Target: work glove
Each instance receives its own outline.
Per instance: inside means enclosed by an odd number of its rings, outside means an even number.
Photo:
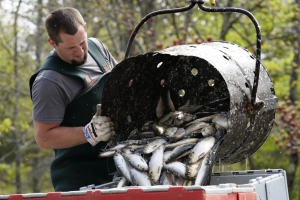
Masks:
[[[110,119],[109,117],[101,116],[101,104],[98,104],[97,107],[97,112],[93,117],[90,123],[85,126],[83,132],[84,130],[84,134],[88,142],[93,146],[94,146],[101,141],[105,141],[109,140],[109,138],[115,134],[113,124]]]

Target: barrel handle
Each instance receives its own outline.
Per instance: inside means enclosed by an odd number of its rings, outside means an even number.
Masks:
[[[135,28],[131,35],[130,36],[125,55],[125,59],[129,58],[128,57],[131,46],[134,39],[141,26],[149,19],[157,15],[173,13],[182,12],[184,12],[191,9],[192,8],[197,4],[201,10],[205,11],[206,12],[236,12],[244,14],[248,16],[254,25],[256,30],[256,64],[254,74],[253,88],[251,96],[251,103],[254,109],[254,110],[258,111],[264,106],[264,102],[256,102],[256,97],[258,85],[260,69],[261,51],[261,32],[260,27],[257,21],[253,15],[248,11],[240,8],[208,8],[203,6],[204,2],[205,1],[199,0],[190,0],[190,4],[186,7],[177,8],[173,9],[169,9],[156,11],[150,13],[143,18]]]

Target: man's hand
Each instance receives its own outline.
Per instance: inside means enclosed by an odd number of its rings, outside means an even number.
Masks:
[[[102,141],[106,141],[110,139],[109,138],[115,134],[113,124],[110,119],[110,118],[103,116],[101,116],[101,104],[98,104],[97,107],[97,112],[93,117],[90,123],[85,126],[84,129],[84,133],[85,137],[89,143],[93,146],[95,146],[98,142]]]

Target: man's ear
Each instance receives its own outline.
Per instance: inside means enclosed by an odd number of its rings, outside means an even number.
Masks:
[[[56,49],[57,46],[56,45],[54,41],[49,38],[47,39],[49,43],[52,47]]]

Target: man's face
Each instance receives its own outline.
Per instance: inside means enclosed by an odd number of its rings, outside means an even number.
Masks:
[[[88,49],[87,39],[86,26],[84,28],[83,26],[79,26],[78,31],[75,35],[69,35],[63,32],[60,33],[60,37],[62,41],[57,46],[49,37],[48,41],[56,50],[57,53],[60,58],[66,62],[71,64],[75,66],[78,66],[83,64],[86,62]]]

